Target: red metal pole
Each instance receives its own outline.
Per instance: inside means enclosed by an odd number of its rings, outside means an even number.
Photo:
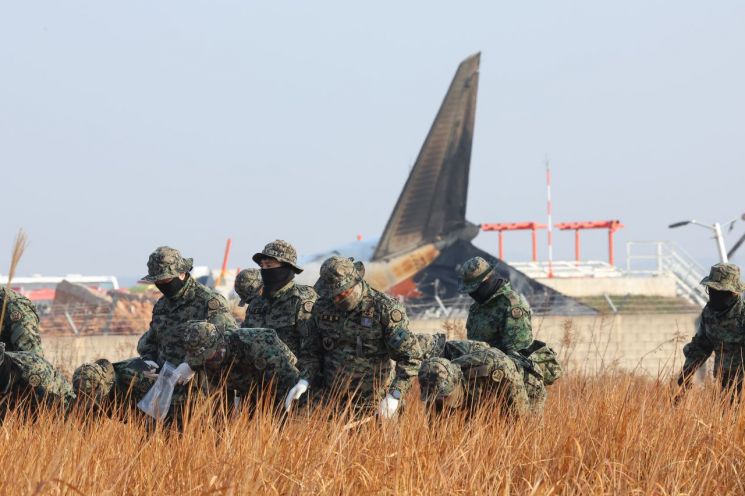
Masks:
[[[609,262],[611,266],[614,266],[614,232],[613,228],[608,230],[609,236]]]
[[[504,251],[503,236],[503,232],[502,230],[498,231],[499,252],[499,256],[500,260],[504,260]]]
[[[578,229],[576,230],[575,231],[575,254],[576,262],[580,262],[581,260],[580,235],[580,230]]]

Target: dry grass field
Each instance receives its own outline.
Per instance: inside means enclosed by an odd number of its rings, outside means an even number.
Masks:
[[[597,378],[566,377],[552,387],[544,416],[510,421],[501,417],[491,408],[482,408],[474,417],[429,418],[412,390],[405,413],[398,421],[381,425],[373,421],[350,428],[349,417],[323,409],[300,412],[285,422],[267,411],[228,417],[203,402],[193,410],[182,432],[163,430],[148,431],[141,419],[116,420],[72,414],[66,421],[48,411],[31,421],[14,412],[5,419],[0,431],[0,494],[559,494],[745,494],[745,416],[742,408],[721,401],[713,384],[694,389],[676,408],[669,404],[670,385],[666,381],[609,373]]]

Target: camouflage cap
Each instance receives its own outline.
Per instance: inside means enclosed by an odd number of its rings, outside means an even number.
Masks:
[[[113,365],[107,359],[100,359],[92,363],[83,364],[74,371],[72,379],[72,383],[74,391],[79,397],[88,399],[96,402],[100,402],[106,398],[114,386],[116,375]]]
[[[297,264],[297,253],[294,247],[289,243],[283,240],[276,240],[267,244],[262,251],[253,255],[252,259],[255,263],[259,264],[262,258],[268,257],[273,258],[281,262],[288,264],[297,275],[304,271]]]
[[[203,366],[207,361],[211,357],[224,345],[224,336],[214,325],[206,321],[196,321],[188,321],[183,327],[183,344],[185,352],[185,356],[184,360],[190,367],[195,368]]]
[[[745,290],[745,286],[740,278],[740,270],[737,265],[729,263],[719,263],[712,266],[710,272],[709,276],[703,278],[701,284],[713,289],[723,291],[729,291],[737,293],[741,293]]]
[[[470,293],[476,290],[479,286],[494,270],[493,266],[482,257],[477,256],[468,260],[461,266],[457,268],[458,275],[459,291],[462,293]]]
[[[361,262],[354,262],[353,258],[349,258],[340,256],[333,256],[324,261],[320,269],[320,274],[317,282],[314,286],[319,295],[327,297],[333,297],[352,287],[356,284],[361,281],[364,273],[364,267]]]
[[[187,273],[191,271],[193,267],[193,260],[190,258],[185,259],[178,250],[167,246],[159,247],[150,254],[148,262],[148,274],[141,279],[140,282],[155,282],[166,279],[177,277],[182,273]]]
[[[463,381],[463,374],[459,367],[448,360],[440,357],[435,357],[423,361],[420,367],[418,374],[422,401],[432,401],[445,398],[452,394],[457,388],[462,387]]]
[[[250,300],[259,295],[264,283],[261,278],[261,274],[259,269],[243,269],[237,275],[234,284],[234,289],[240,298],[239,306],[243,306]]]

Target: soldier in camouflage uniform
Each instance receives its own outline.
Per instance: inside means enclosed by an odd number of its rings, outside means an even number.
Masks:
[[[0,343],[5,343],[7,351],[24,351],[36,353],[42,356],[42,348],[39,330],[39,317],[32,302],[12,289],[0,286],[0,309],[6,299],[7,301],[4,321],[0,323]]]
[[[168,247],[159,247],[150,256],[148,262],[148,274],[141,281],[153,283],[163,294],[154,307],[150,327],[140,339],[137,348],[138,352],[143,359],[153,361],[161,366],[167,361],[175,365],[182,363],[185,355],[183,345],[182,325],[191,320],[205,320],[213,324],[220,331],[236,328],[236,324],[228,308],[226,300],[217,292],[195,281],[189,274],[193,266],[192,258],[184,259],[178,250]]]
[[[252,259],[261,267],[261,276],[263,283],[262,295],[254,299],[247,311],[242,327],[247,328],[267,328],[274,329],[279,337],[296,356],[300,355],[301,349],[309,343],[307,324],[317,297],[315,290],[311,287],[294,283],[294,276],[302,272],[301,268],[297,266],[297,253],[292,245],[282,240],[275,240],[264,247],[263,251],[255,254]],[[304,376],[316,379],[318,375],[319,361],[312,359],[304,361]]]
[[[73,374],[72,382],[75,393],[80,401],[91,402],[95,407],[107,410],[116,403],[134,405],[142,399],[154,383],[154,377],[146,377],[141,367],[136,367],[137,363],[141,362],[141,358],[131,358],[125,360],[112,363],[105,359],[100,359],[90,363],[86,363],[78,367]]]
[[[76,398],[72,388],[63,375],[41,356],[35,353],[26,351],[6,352],[4,343],[0,343],[0,422],[7,412],[18,406],[30,407],[34,411],[43,405],[50,406],[60,406],[66,412]]]
[[[700,282],[707,287],[709,301],[702,311],[695,336],[684,348],[685,362],[678,380],[681,394],[689,386],[694,373],[713,353],[715,354],[714,373],[720,380],[722,389],[732,388],[733,392],[739,394],[742,388],[745,363],[745,303],[742,296],[745,286],[740,278],[740,270],[737,265],[729,263],[720,263],[711,267],[710,274]]]
[[[163,294],[154,307],[149,330],[140,338],[137,349],[142,359],[132,358],[112,364],[106,360],[81,365],[74,373],[73,384],[80,397],[95,399],[113,398],[119,394],[136,404],[154,384],[156,376],[142,366],[142,360],[150,364],[153,370],[168,362],[175,366],[183,364],[185,356],[182,325],[191,320],[206,320],[213,324],[220,332],[237,327],[223,297],[215,291],[195,281],[189,274],[193,264],[191,259],[184,259],[178,250],[168,247],[159,247],[150,256],[148,262],[148,274],[141,281],[154,283]],[[187,387],[180,385],[174,389],[173,404],[180,405],[186,396]],[[197,380],[196,387],[205,388],[204,380]]]
[[[341,395],[338,399],[352,399],[359,411],[371,411],[379,401],[378,414],[384,418],[391,418],[397,410],[401,396],[408,391],[420,365],[422,353],[416,336],[408,330],[408,321],[404,307],[396,300],[371,287],[363,280],[364,268],[362,264],[344,257],[334,256],[323,262],[316,288],[319,295],[310,320],[310,335],[317,345],[301,349],[298,367],[303,374],[305,353],[316,350],[321,356],[321,382],[324,392]],[[307,387],[307,383],[296,385],[287,397],[289,402],[300,397]],[[395,360],[395,371],[390,361]]]
[[[242,398],[251,398],[251,404],[255,404],[256,400],[271,387],[273,398],[280,402],[299,379],[299,372],[295,366],[296,358],[285,344],[277,336],[274,330],[257,328],[252,329],[242,328],[221,333],[210,323],[202,321],[193,321],[186,324],[184,335],[186,351],[185,361],[193,370],[204,370],[213,389],[218,386],[224,389],[228,398],[235,394]]]
[[[434,406],[437,411],[452,409],[465,409],[471,411],[483,404],[492,401],[498,402],[505,412],[517,416],[522,416],[542,411],[546,396],[543,381],[535,375],[523,373],[514,361],[497,348],[490,347],[487,343],[476,341],[456,340],[446,342],[442,357],[429,358],[423,362],[418,375],[422,400]]]
[[[524,373],[541,377],[545,385],[550,385],[563,374],[562,368],[554,351],[544,343],[533,339],[531,318],[532,312],[526,298],[512,289],[509,281],[499,278],[491,264],[482,258],[477,256],[466,261],[458,270],[459,288],[462,293],[468,293],[475,301],[469,309],[466,327],[468,339],[485,342],[509,356]]]
[[[251,306],[251,302],[262,294],[263,284],[261,278],[260,271],[257,269],[243,269],[236,276],[234,284],[234,290],[240,299],[238,305],[242,307],[248,305],[247,313]]]
[[[469,309],[466,327],[468,339],[486,342],[492,346],[498,348],[507,354],[526,349],[533,343],[530,306],[524,297],[512,289],[509,282],[498,277],[493,267],[481,257],[474,257],[465,262],[459,269],[459,288],[462,293],[468,293],[475,301]]]

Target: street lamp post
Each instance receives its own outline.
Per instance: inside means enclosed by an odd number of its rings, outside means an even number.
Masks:
[[[667,226],[670,228],[676,228],[691,224],[700,226],[710,230],[714,233],[714,237],[717,244],[717,249],[719,253],[719,258],[722,263],[728,263],[728,254],[725,245],[722,231],[720,223],[716,222],[714,224],[710,225],[699,222],[695,220],[687,220],[674,223]],[[737,218],[725,223],[725,225],[734,223],[737,219]],[[745,220],[745,214],[741,217]]]

